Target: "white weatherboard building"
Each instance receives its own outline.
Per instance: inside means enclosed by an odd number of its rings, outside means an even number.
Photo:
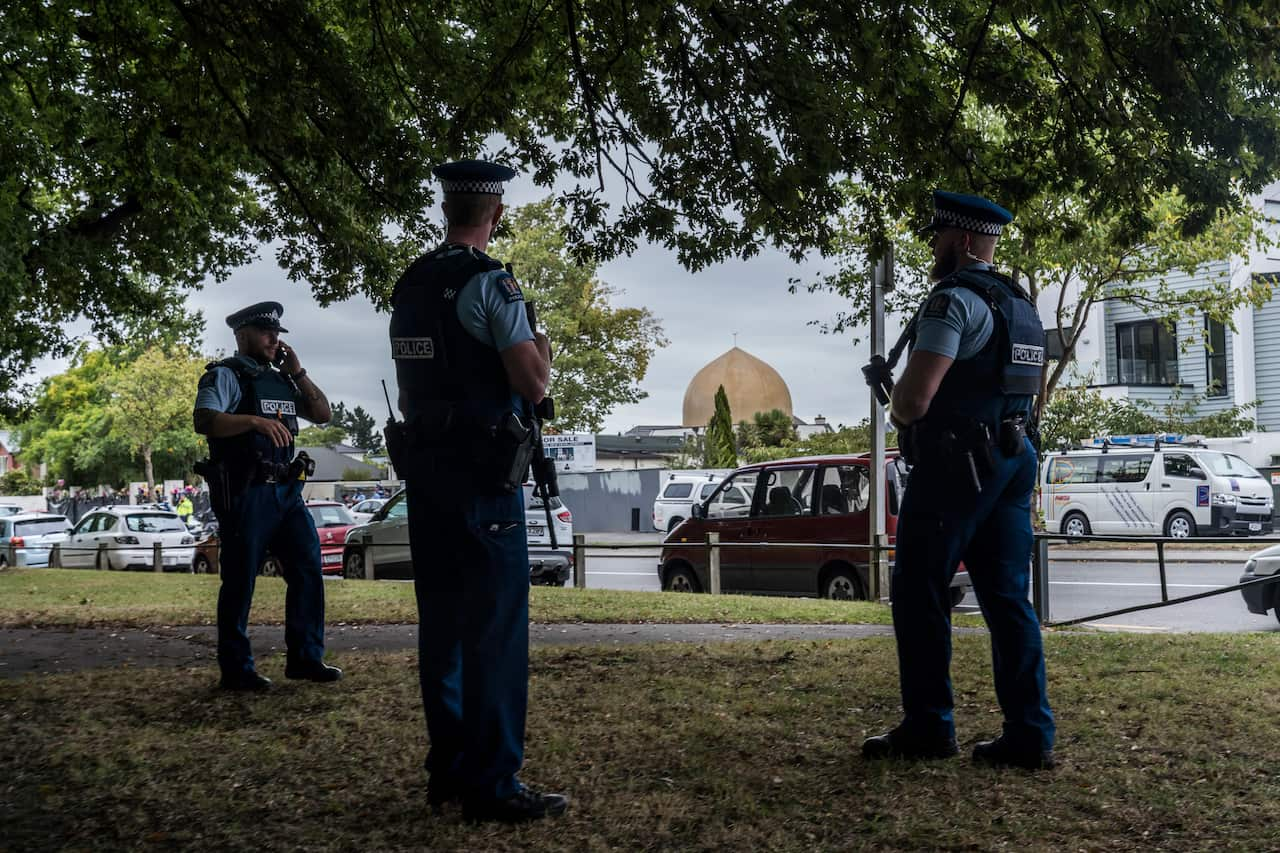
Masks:
[[[1204,316],[1179,318],[1175,335],[1160,322],[1158,313],[1145,313],[1139,306],[1116,300],[1096,303],[1077,346],[1075,368],[1064,376],[1063,384],[1070,384],[1070,376],[1093,376],[1093,384],[1105,397],[1147,401],[1159,407],[1177,400],[1200,398],[1194,416],[1204,416],[1259,400],[1255,414],[1258,431],[1244,440],[1236,440],[1231,449],[1256,466],[1271,466],[1273,456],[1280,456],[1280,246],[1207,264],[1193,275],[1180,274],[1166,278],[1175,291],[1212,286],[1243,288],[1264,277],[1276,280],[1277,286],[1269,301],[1259,308],[1243,307],[1233,315],[1235,330]],[[1268,220],[1272,237],[1280,237],[1280,185],[1278,181],[1252,200]],[[1040,307],[1047,328],[1053,327],[1057,289],[1041,294]]]

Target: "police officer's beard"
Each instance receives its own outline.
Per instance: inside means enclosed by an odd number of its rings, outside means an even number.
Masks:
[[[930,273],[930,278],[931,282],[935,283],[942,280],[955,271],[958,267],[956,255],[953,251],[944,256],[936,259]]]

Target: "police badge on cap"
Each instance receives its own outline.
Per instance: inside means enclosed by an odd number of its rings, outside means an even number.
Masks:
[[[277,302],[261,302],[242,309],[227,316],[226,323],[231,329],[236,330],[247,325],[251,325],[267,330],[288,333],[288,330],[282,327],[279,322],[283,312],[283,306]]]
[[[980,196],[934,190],[934,209],[933,220],[920,231],[926,232],[948,227],[961,229],[984,235],[999,236],[1004,226],[1010,223],[1013,217],[1009,211],[989,200]]]
[[[511,168],[497,164],[475,160],[463,160],[440,165],[432,170],[434,175],[441,180],[442,188],[445,193],[456,193],[502,195],[504,183],[513,179],[517,173]]]

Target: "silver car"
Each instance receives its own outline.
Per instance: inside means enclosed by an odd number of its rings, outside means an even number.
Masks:
[[[70,524],[65,516],[45,513],[18,513],[0,518],[0,567],[48,567],[50,554],[53,545],[67,542]]]
[[[376,511],[368,523],[351,529],[347,536],[343,562],[343,577],[360,580],[366,577],[366,567],[372,559],[375,579],[412,579],[414,575],[409,546],[406,496],[402,489]],[[531,583],[564,585],[572,573],[572,515],[557,496],[551,499],[552,521],[556,529],[557,547],[552,550],[542,501],[533,496],[531,484],[526,484],[524,491],[526,503],[526,529],[529,546]]]

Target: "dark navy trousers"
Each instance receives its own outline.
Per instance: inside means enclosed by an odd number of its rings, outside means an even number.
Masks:
[[[1029,441],[1022,454],[1008,459],[996,449],[994,471],[985,479],[979,496],[964,479],[925,461],[912,469],[898,520],[895,564],[891,584],[892,608],[899,661],[905,729],[921,737],[954,736],[951,660],[950,583],[961,559],[966,566],[991,636],[995,689],[1004,717],[1004,736],[1019,748],[1047,750],[1054,744],[1055,723],[1047,698],[1044,656],[1038,620],[1028,599],[1033,543],[1029,508],[1039,466]]]
[[[458,784],[468,799],[508,798],[521,787],[516,776],[523,762],[528,686],[528,625],[529,567],[522,492],[499,496],[459,496],[438,477],[406,475],[409,532],[419,618],[419,673],[430,748],[425,767],[434,779]]]
[[[234,674],[255,669],[247,630],[249,615],[258,570],[268,550],[279,560],[286,585],[285,639],[289,658],[296,660],[322,660],[324,653],[324,618],[325,604],[319,539],[314,522],[301,496],[301,482],[252,485],[235,501],[227,517],[219,516],[221,583],[217,609],[219,665],[224,673]]]

